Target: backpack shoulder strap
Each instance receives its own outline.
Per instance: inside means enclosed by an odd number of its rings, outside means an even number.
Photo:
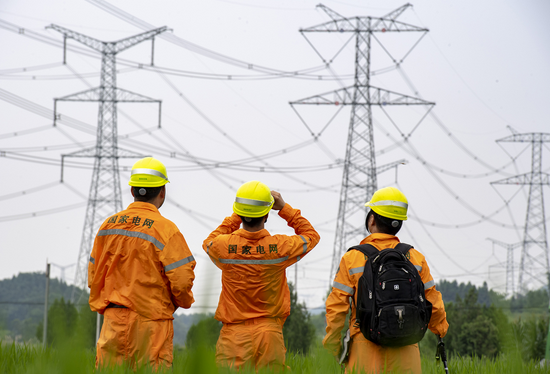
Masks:
[[[394,249],[399,251],[404,255],[406,255],[411,248],[413,248],[413,246],[409,244],[403,243],[398,243],[396,247]]]
[[[348,251],[352,250],[356,250],[359,251],[365,255],[369,258],[371,258],[377,254],[379,253],[378,249],[372,245],[370,244],[364,244],[360,245],[354,246],[348,249]]]

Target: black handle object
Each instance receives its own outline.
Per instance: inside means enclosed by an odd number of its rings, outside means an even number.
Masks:
[[[439,364],[440,359],[442,361],[444,366],[445,372],[446,374],[450,374],[449,373],[447,362],[447,359],[445,350],[445,346],[441,337],[439,335],[438,337],[438,343],[436,353],[436,360]]]

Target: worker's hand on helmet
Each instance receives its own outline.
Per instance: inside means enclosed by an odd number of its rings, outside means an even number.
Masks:
[[[273,210],[281,210],[285,205],[286,204],[281,195],[279,192],[271,190],[271,194],[274,198],[274,203],[272,207]]]

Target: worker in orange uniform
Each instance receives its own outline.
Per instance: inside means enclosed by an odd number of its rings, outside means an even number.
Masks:
[[[133,166],[129,183],[134,201],[124,210],[108,218],[101,226],[96,236],[88,268],[89,303],[92,310],[104,315],[104,322],[97,345],[96,366],[125,363],[134,368],[146,365],[156,368],[168,368],[172,366],[173,356],[173,314],[178,307],[189,308],[194,301],[192,291],[195,261],[183,236],[175,224],[162,216],[158,210],[165,201],[168,180],[165,165],[150,156],[136,162]]]
[[[284,201],[280,193],[271,190],[263,183],[256,181],[245,183],[238,189],[233,207],[234,212],[230,217],[226,217],[220,226],[210,234],[203,244],[203,248],[217,267],[222,270],[222,289],[215,318],[223,323],[216,349],[216,360],[218,365],[239,368],[244,366],[269,367],[275,370],[285,369],[285,355],[286,351],[282,331],[284,323],[290,312],[290,293],[287,283],[285,269],[298,261],[313,249],[320,240],[320,236],[306,218]],[[264,227],[271,209],[279,211],[279,215],[294,229],[296,235],[271,235]]]
[[[353,298],[349,326],[351,338],[348,361],[346,365],[346,373],[354,372],[375,373],[392,372],[421,374],[420,354],[418,344],[413,344],[400,347],[384,347],[367,340],[355,323],[358,282],[363,272],[367,256],[356,250],[350,250],[343,255],[331,291],[326,302],[326,335],[323,340],[323,345],[338,359],[341,354],[341,334],[350,306],[350,298]],[[396,188],[386,187],[375,192],[372,199],[364,205],[371,208],[366,219],[366,227],[370,234],[360,244],[370,244],[380,251],[386,248],[395,248],[400,239],[395,236],[402,226],[402,222],[407,219],[408,202],[403,193]],[[426,299],[432,303],[432,313],[428,327],[434,334],[444,337],[449,329],[441,293],[436,288],[425,258],[418,250],[411,248],[408,253],[410,262],[417,268],[424,286]]]

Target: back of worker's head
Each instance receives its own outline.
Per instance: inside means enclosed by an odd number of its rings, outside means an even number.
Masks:
[[[274,199],[268,186],[258,181],[250,181],[241,185],[237,191],[235,200],[233,206],[233,211],[240,216],[244,223],[250,227],[258,227],[265,221],[264,217],[269,213],[274,203]]]
[[[375,223],[377,228],[380,232],[392,235],[396,235],[401,228],[404,220],[407,220],[408,200],[402,192],[396,188],[392,187],[386,187],[376,191],[370,201],[365,204],[365,206],[371,208],[367,216],[366,224],[368,230],[368,222],[371,216],[374,217]]]
[[[133,195],[136,201],[142,201],[147,202],[152,200],[158,196],[165,184],[169,182],[167,175],[166,168],[162,162],[152,157],[147,157],[137,161],[132,167],[131,176],[129,183],[132,187]]]

